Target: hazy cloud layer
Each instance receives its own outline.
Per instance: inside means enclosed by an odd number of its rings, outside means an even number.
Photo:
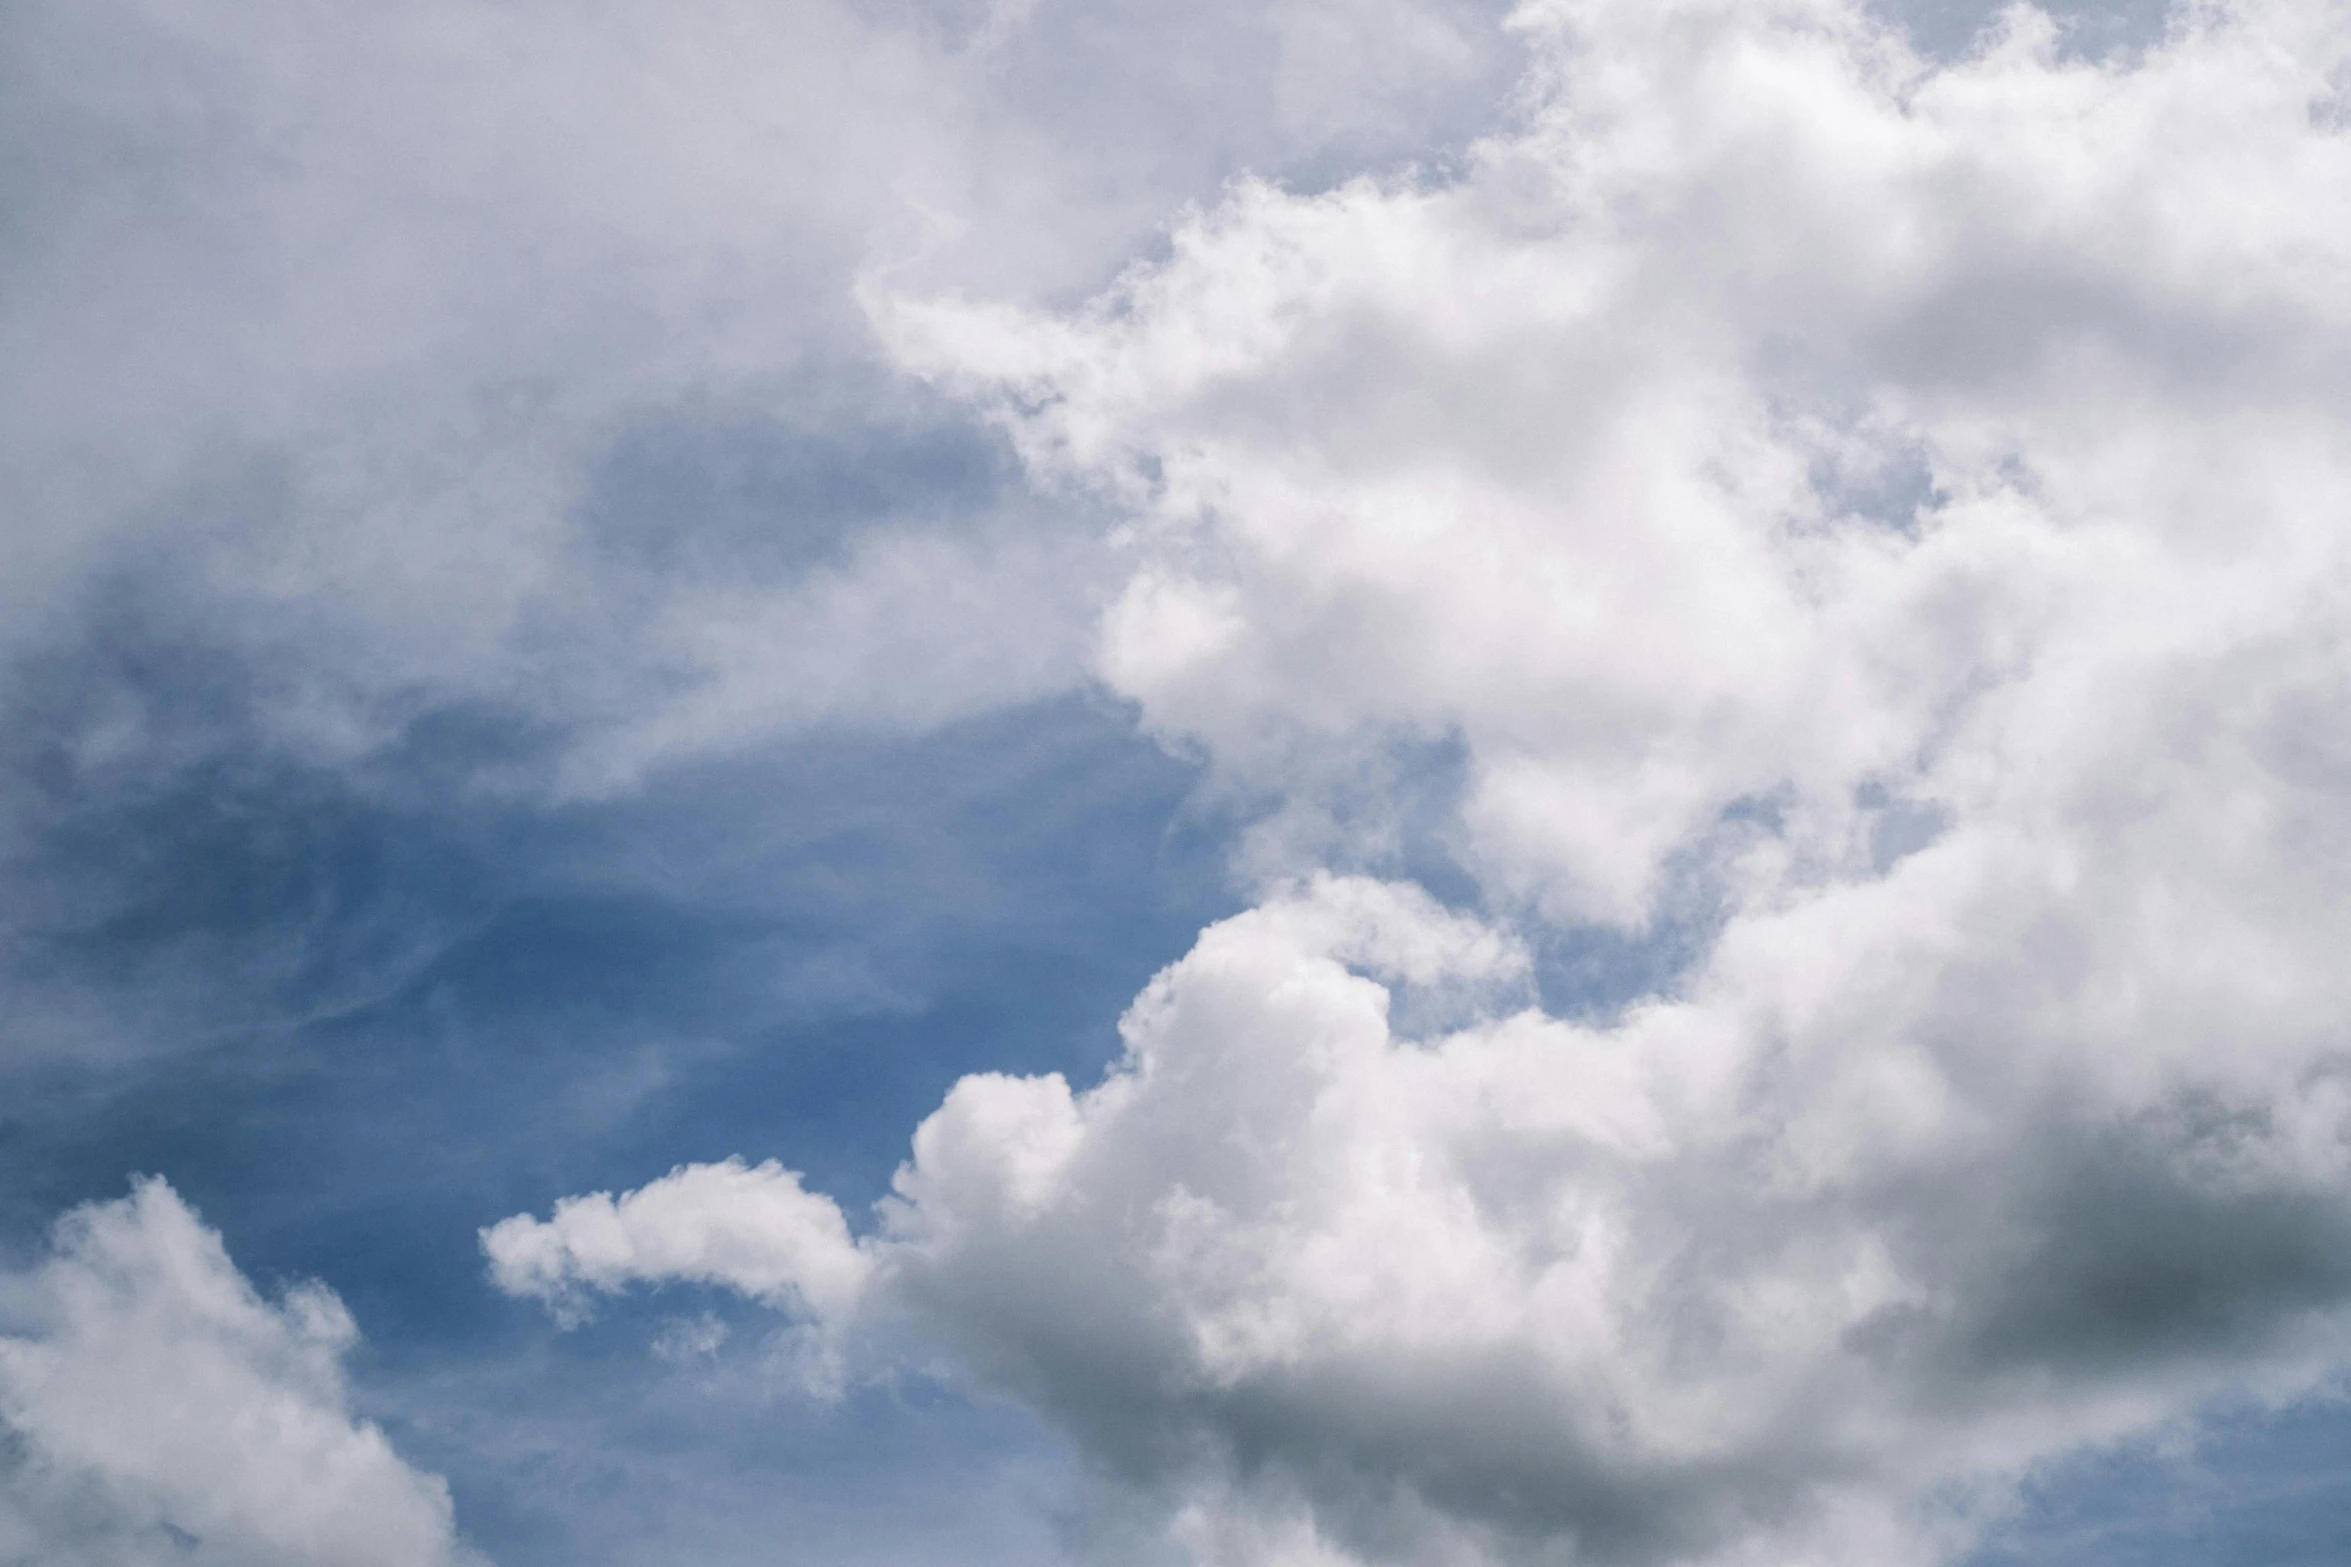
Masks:
[[[462,812],[481,794],[536,803],[628,796],[653,772],[814,734],[907,735],[1085,688],[1092,621],[1118,579],[1096,512],[1032,496],[998,435],[885,360],[855,296],[860,277],[1042,301],[1096,288],[1187,199],[1211,197],[1239,165],[1317,178],[1370,161],[1443,155],[1483,122],[1514,53],[1492,6],[1376,0],[1057,10],[983,3],[496,5],[407,0],[358,14],[310,0],[34,2],[0,16],[0,473],[11,512],[0,542],[0,1011],[18,1061],[112,1061],[204,1039],[317,951],[310,927],[246,943],[209,933],[101,986],[81,983],[75,960],[142,922],[162,873],[187,859],[164,819],[192,798],[250,825],[289,778],[306,797]],[[423,919],[383,935],[384,963],[317,1011],[390,987],[448,943]]]
[[[133,585],[161,586],[164,612],[267,673],[274,741],[335,760],[368,751],[434,705],[477,700],[584,733],[566,789],[624,785],[651,761],[819,722],[911,727],[1072,686],[1095,571],[1073,526],[1005,494],[987,468],[920,472],[969,422],[881,370],[851,292],[858,272],[1035,297],[1095,284],[1182,199],[1211,192],[1237,162],[1280,168],[1443,145],[1495,76],[1505,45],[1476,7],[1334,3],[1215,8],[1182,21],[1130,5],[1035,40],[1027,6],[754,4],[481,7],[420,0],[354,15],[309,0],[15,6],[0,29],[1,293],[0,471],[23,525],[1,542],[10,657],[61,641]],[[749,533],[668,490],[653,558],[614,538],[613,496],[679,427],[701,440],[698,478],[730,461],[771,472]],[[796,481],[843,457],[900,485],[865,497]],[[127,701],[88,740],[121,753],[143,735]],[[1248,58],[1243,77],[1183,65]]]
[[[1458,175],[1401,175],[1308,196],[1246,183],[1083,308],[978,304],[875,284],[870,307],[901,360],[996,417],[1038,481],[1120,513],[1123,585],[1100,620],[1093,668],[1160,735],[1272,810],[1244,854],[1266,901],[1209,931],[1128,1013],[1125,1060],[1099,1085],[977,1074],[949,1094],[863,1237],[779,1168],[705,1167],[486,1233],[504,1283],[549,1295],[661,1276],[730,1282],[837,1336],[911,1323],[979,1380],[1050,1414],[1201,1563],[1946,1561],[2035,1462],[2232,1398],[2288,1397],[2341,1365],[2351,1288],[2342,887],[2351,766],[2333,735],[2346,700],[2351,317],[2351,15],[2313,0],[2194,6],[2150,47],[2087,55],[2021,8],[1976,53],[1939,66],[1842,0],[1558,0],[1517,14],[1534,58],[1522,125],[1479,144]],[[1639,934],[1696,907],[1719,933],[1658,991],[1614,1010],[1535,1006],[1521,939],[1603,928]],[[1396,881],[1319,874],[1397,861],[1396,779],[1433,746],[1460,759],[1433,833],[1475,880],[1481,915],[1450,914]]]
[[[237,1270],[214,1233],[160,1180],[147,1179],[127,1199],[77,1208],[58,1223],[52,1254],[27,1273],[0,1276],[0,1561],[60,1567],[133,1567],[176,1562],[199,1567],[460,1567],[478,1560],[456,1541],[447,1486],[406,1466],[376,1427],[352,1416],[340,1362],[357,1337],[351,1318],[331,1290],[305,1283],[265,1301]]]

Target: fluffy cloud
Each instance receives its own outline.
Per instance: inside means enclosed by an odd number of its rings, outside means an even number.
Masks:
[[[1382,883],[1327,880],[1213,928],[1135,1004],[1119,1069],[1082,1095],[1057,1078],[968,1077],[922,1127],[876,1232],[857,1243],[787,1175],[720,1166],[683,1171],[619,1204],[636,1230],[695,1191],[666,1234],[619,1241],[602,1198],[487,1233],[501,1282],[541,1292],[644,1276],[721,1282],[784,1306],[824,1332],[897,1318],[954,1347],[983,1383],[1047,1411],[1113,1472],[1163,1497],[1178,1541],[1211,1562],[1412,1561],[1924,1561],[1966,1536],[1953,1486],[2014,1473],[2048,1451],[2130,1430],[2253,1374],[2282,1389],[2326,1363],[2351,1287],[2334,1095],[2300,1105],[2304,1141],[2209,1102],[2056,1104],[2029,1085],[1955,1087],[1951,1058],[1997,1072],[1998,1051],[1919,1048],[1945,1020],[1889,1010],[1866,1031],[1837,1016],[1787,1030],[1791,984],[1724,984],[1600,1028],[1505,1006],[1523,955],[1492,933]],[[1414,1037],[1391,1024],[1391,1000],[1450,990],[1442,1007],[1480,1020]]]
[[[2238,636],[2244,608],[2319,565],[2340,390],[2343,143],[2328,121],[2340,44],[2322,9],[2275,6],[2201,27],[2134,69],[2059,61],[2048,25],[2023,12],[1988,58],[1929,72],[1847,5],[1533,7],[1520,20],[1547,43],[1549,98],[1527,133],[1483,144],[1470,177],[1441,185],[1359,183],[1313,200],[1254,185],[1177,234],[1176,253],[1075,318],[918,300],[881,307],[907,360],[1000,406],[1035,468],[1107,487],[1138,511],[1135,569],[1102,628],[1101,672],[1162,730],[1267,790],[1330,788],[1399,736],[1458,741],[1471,757],[1463,846],[1491,876],[1569,916],[1639,922],[1668,860],[1741,799],[1807,815],[1805,847],[1832,854],[1857,781],[1950,793],[1992,709],[2035,687],[2010,677],[2055,657],[2082,671]]]
[[[219,1238],[161,1180],[143,1180],[128,1198],[76,1208],[58,1224],[51,1255],[29,1273],[0,1280],[0,1439],[0,1560],[89,1567],[179,1563],[250,1567],[459,1567],[479,1560],[456,1541],[447,1486],[406,1466],[376,1427],[352,1416],[339,1365],[356,1332],[339,1299],[319,1285],[299,1285],[274,1303],[260,1298],[229,1260]]]
[[[871,1269],[854,1245],[837,1205],[803,1189],[797,1176],[770,1162],[754,1168],[734,1162],[680,1169],[616,1202],[608,1194],[566,1199],[547,1223],[518,1215],[483,1232],[497,1285],[510,1293],[564,1302],[567,1291],[584,1285],[610,1293],[648,1279],[685,1279],[726,1284],[776,1305],[799,1308],[819,1317],[838,1317],[853,1309]]]
[[[1161,1506],[1176,1542],[1202,1563],[1945,1561],[2034,1462],[2236,1397],[2288,1397],[2343,1363],[2351,1279],[2351,1082],[2343,1070],[2351,765],[2334,722],[2351,696],[2351,468],[2339,435],[2351,410],[2351,13],[2317,0],[2196,5],[2145,51],[2086,60],[2021,8],[1971,57],[1936,66],[1845,0],[1550,0],[1518,14],[1536,57],[1521,127],[1480,144],[1459,177],[1360,181],[1317,196],[1244,184],[1091,306],[1066,312],[872,293],[900,357],[999,419],[1039,481],[1121,509],[1126,582],[1101,621],[1095,667],[1156,731],[1273,808],[1248,852],[1266,901],[1208,932],[1129,1012],[1124,1059],[1098,1086],[975,1075],[923,1125],[875,1230],[854,1242],[783,1172],[680,1172],[679,1192],[735,1183],[791,1221],[764,1242],[697,1207],[685,1265],[615,1269],[564,1214],[491,1232],[537,1288],[659,1274],[732,1283],[827,1327],[908,1320]],[[1667,941],[1709,933],[1668,982],[1629,1003],[1535,991],[1520,942]],[[1475,878],[1482,915],[1451,914],[1395,881],[1319,874],[1398,863],[1405,792],[1441,799],[1434,839]],[[780,1290],[772,1270],[821,1229],[823,1278]]]

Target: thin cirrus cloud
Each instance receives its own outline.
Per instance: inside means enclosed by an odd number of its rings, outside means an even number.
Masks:
[[[880,1374],[912,1339],[1056,1424],[1185,1559],[1204,1563],[1954,1561],[2042,1465],[2232,1401],[2291,1400],[2341,1371],[2350,1303],[2344,1017],[2345,553],[2350,28],[2331,4],[2261,0],[2183,9],[2155,40],[2087,56],[2030,9],[1940,62],[1844,0],[1554,0],[1515,15],[1531,58],[1522,122],[1477,144],[1461,168],[1300,192],[1243,182],[1088,304],[1044,308],[868,284],[867,303],[898,362],[997,421],[1036,480],[1119,513],[1122,581],[1098,621],[1092,669],[1160,737],[1269,810],[1240,852],[1259,904],[1208,929],[1126,1014],[1123,1057],[1094,1085],[975,1072],[949,1092],[863,1232],[781,1166],[704,1165],[484,1231],[497,1281],[560,1302],[667,1278],[719,1282],[776,1305],[851,1376]],[[1646,932],[1694,901],[1712,934],[1649,993],[1599,1008],[1544,993],[1531,952],[1562,932]],[[1437,836],[1467,875],[1469,914],[1380,875],[1394,825],[1354,785],[1432,743],[1460,758]]]

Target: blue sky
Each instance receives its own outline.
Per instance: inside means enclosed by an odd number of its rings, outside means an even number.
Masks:
[[[2335,1562],[2351,1552],[2351,1235],[2339,866],[2351,813],[2342,513],[2351,20],[2320,0],[2012,9],[1786,0],[1353,0],[621,5],[33,3],[0,35],[0,1024],[0,1563],[1116,1564],[1223,1567],[1849,1561],[2013,1567]]]

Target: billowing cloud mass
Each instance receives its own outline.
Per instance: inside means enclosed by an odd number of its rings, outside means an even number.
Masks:
[[[707,1167],[486,1232],[503,1283],[543,1294],[663,1277],[725,1281],[837,1334],[912,1326],[984,1384],[1044,1411],[1199,1563],[1929,1563],[1954,1558],[2035,1462],[2236,1399],[2309,1390],[2351,1353],[2351,897],[2351,531],[2351,11],[2323,0],[2194,4],[2146,49],[2090,59],[2020,6],[1966,58],[1934,65],[1846,0],[1532,0],[1515,19],[1534,57],[1518,126],[1479,144],[1460,173],[1359,180],[1317,195],[1243,183],[1088,306],[1060,312],[869,288],[874,316],[903,362],[1002,421],[1037,482],[1119,510],[1124,584],[1099,623],[1095,670],[1160,735],[1267,810],[1243,857],[1261,905],[1210,929],[1128,1012],[1124,1056],[1099,1085],[977,1074],[924,1123],[878,1219],[860,1235],[778,1168]],[[1688,954],[1629,997],[1556,983],[1542,956],[1600,942]],[[1395,870],[1432,847],[1470,875],[1475,910],[1444,910]]]
[[[405,1465],[378,1428],[352,1416],[340,1364],[357,1335],[343,1304],[322,1285],[298,1285],[274,1302],[261,1298],[229,1259],[220,1241],[163,1181],[146,1179],[122,1200],[84,1205],[59,1221],[51,1255],[27,1274],[0,1277],[0,1562],[66,1567],[465,1567],[480,1560],[456,1541],[446,1484]]]

